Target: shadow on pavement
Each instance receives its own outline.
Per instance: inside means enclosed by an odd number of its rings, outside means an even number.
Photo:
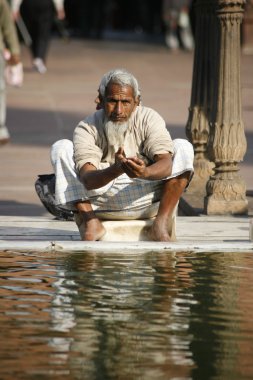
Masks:
[[[14,200],[7,200],[3,201],[0,201],[0,215],[3,216],[22,216],[26,217],[33,216],[41,216],[50,217],[54,220],[54,216],[47,212],[43,205],[39,205],[27,203],[21,203],[17,202]]]
[[[31,109],[30,108],[22,109],[8,108],[7,117],[8,130],[10,131],[12,143],[30,145],[50,145],[59,139],[64,138],[68,138],[72,139],[74,129],[79,122],[87,116],[85,114],[71,113],[60,111],[55,112],[51,110]]]

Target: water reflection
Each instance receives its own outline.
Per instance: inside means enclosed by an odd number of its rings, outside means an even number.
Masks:
[[[251,320],[253,287],[253,260],[251,254],[194,254],[189,252],[177,254],[163,252],[159,254],[150,252],[130,256],[120,253],[105,254],[89,252],[62,254],[37,253],[24,254],[4,251],[0,256],[0,312],[1,333],[0,359],[0,379],[47,379],[51,376],[55,379],[146,379],[253,379],[253,325]]]

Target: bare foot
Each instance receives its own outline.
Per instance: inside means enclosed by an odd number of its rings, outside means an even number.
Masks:
[[[154,223],[153,223],[148,232],[148,235],[151,240],[155,241],[166,242],[170,242],[171,240],[171,238],[168,232],[168,224],[166,220],[166,223],[155,219]]]
[[[99,219],[95,217],[90,219],[86,219],[83,215],[79,213],[79,214],[75,215],[75,220],[79,230],[81,238],[84,241],[95,241],[99,240],[103,237],[106,232],[106,231],[103,225]]]

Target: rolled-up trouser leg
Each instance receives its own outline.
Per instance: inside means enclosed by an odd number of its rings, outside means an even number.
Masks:
[[[55,174],[56,178],[55,193],[55,198],[56,204],[61,205],[69,205],[72,209],[71,204],[81,201],[91,199],[100,195],[104,193],[112,186],[112,182],[105,186],[101,188],[93,190],[87,190],[84,186],[80,181],[77,174],[73,157],[73,144],[70,140],[64,139],[58,141],[54,143],[51,149],[51,162],[54,169]]]
[[[185,139],[175,139],[174,141],[173,139],[174,149],[174,153],[172,167],[172,174],[166,179],[177,177],[185,172],[189,171],[193,174],[194,170],[193,166],[194,156],[194,152],[193,147],[191,143]]]
[[[83,199],[84,195],[84,189],[78,178],[75,170],[75,166],[73,158],[73,145],[71,141],[66,139],[57,141],[52,147],[51,152],[51,160],[54,170],[56,178],[55,191],[55,196],[56,204],[60,204],[64,205],[75,200]]]

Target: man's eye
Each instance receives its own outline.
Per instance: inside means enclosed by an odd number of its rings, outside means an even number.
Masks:
[[[120,103],[125,106],[129,105],[130,104],[132,103],[128,100],[123,100],[119,102],[118,100],[113,99],[109,99],[108,98],[107,103],[113,104],[117,104]]]

